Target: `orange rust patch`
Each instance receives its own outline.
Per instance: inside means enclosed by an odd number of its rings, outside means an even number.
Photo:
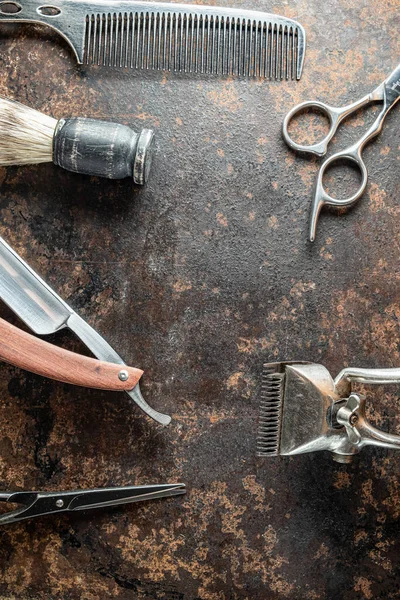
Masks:
[[[347,471],[343,471],[341,472],[337,472],[335,478],[336,480],[334,484],[334,487],[338,489],[344,489],[350,487],[351,483],[350,475]]]
[[[190,282],[180,279],[174,283],[172,287],[173,287],[174,291],[180,293],[191,290],[192,286]]]
[[[279,225],[278,218],[274,215],[272,215],[272,216],[268,218],[268,225],[273,229],[277,229]]]
[[[226,217],[222,214],[224,213],[218,212],[216,216],[218,223],[223,226],[226,227],[228,226],[228,222]]]
[[[232,112],[236,112],[242,107],[242,103],[237,92],[234,84],[228,82],[223,86],[219,87],[218,90],[214,90],[207,93],[208,97],[213,103],[225,108]]]
[[[357,592],[362,592],[363,596],[366,600],[370,600],[373,596],[371,589],[371,581],[363,577],[357,577],[354,582],[354,590]]]

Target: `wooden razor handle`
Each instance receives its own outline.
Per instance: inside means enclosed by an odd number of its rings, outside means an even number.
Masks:
[[[49,343],[23,331],[0,318],[0,359],[25,370],[66,383],[92,388],[116,391],[125,391],[133,389],[143,374],[142,370],[122,365],[110,363],[87,357],[64,349]]]

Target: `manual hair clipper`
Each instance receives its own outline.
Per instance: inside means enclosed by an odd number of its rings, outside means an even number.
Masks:
[[[334,460],[343,463],[350,463],[355,454],[359,453],[362,448],[369,445],[400,450],[400,436],[386,433],[372,426],[366,419],[365,404],[365,397],[351,391],[351,382],[379,385],[400,383],[400,368],[379,369],[344,368],[334,380],[325,367],[319,364],[304,362],[279,362],[264,365],[259,427],[257,442],[257,453],[260,457],[283,455],[289,456],[323,450],[330,451]]]

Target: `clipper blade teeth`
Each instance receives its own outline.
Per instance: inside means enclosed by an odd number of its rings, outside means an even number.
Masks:
[[[283,395],[284,381],[285,377],[284,373],[271,372],[267,365],[265,368],[264,366],[262,385],[258,432],[257,441],[257,455],[261,457],[270,456],[275,456],[279,454],[280,442],[281,419],[282,415]]]

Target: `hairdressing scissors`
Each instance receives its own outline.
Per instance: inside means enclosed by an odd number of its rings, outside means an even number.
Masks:
[[[314,241],[315,237],[318,218],[323,205],[328,205],[340,207],[349,206],[355,203],[361,196],[365,190],[367,184],[368,172],[362,157],[362,152],[365,145],[380,133],[386,116],[400,98],[400,63],[393,72],[374,91],[355,102],[343,107],[334,107],[320,101],[306,101],[294,107],[286,116],[283,123],[283,136],[286,142],[292,149],[302,152],[307,152],[321,157],[326,154],[328,145],[343,120],[362,107],[375,102],[383,102],[383,107],[375,121],[363,136],[355,143],[324,161],[319,170],[311,212],[309,236],[310,241]],[[323,140],[312,145],[307,146],[296,143],[289,137],[288,126],[293,117],[308,108],[322,112],[328,117],[330,125],[329,132]],[[361,173],[361,184],[357,192],[347,199],[336,199],[329,195],[323,187],[323,177],[328,168],[334,163],[343,160],[347,160],[357,165]]]
[[[68,512],[83,511],[166,497],[185,494],[186,490],[184,484],[145,485],[69,491],[57,492],[37,492],[33,491],[7,492],[0,493],[0,501],[19,504],[23,506],[0,516],[0,525],[14,523],[23,520],[46,515]]]

